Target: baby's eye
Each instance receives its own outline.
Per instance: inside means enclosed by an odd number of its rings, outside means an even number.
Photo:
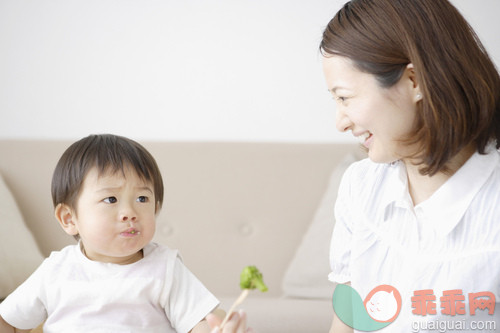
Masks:
[[[149,201],[149,198],[146,196],[139,196],[137,199],[138,202],[145,203]]]
[[[106,203],[112,204],[117,202],[117,201],[116,197],[111,196],[113,197],[108,197],[103,200]]]

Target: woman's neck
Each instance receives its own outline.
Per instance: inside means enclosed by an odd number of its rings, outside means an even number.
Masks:
[[[474,145],[469,145],[463,149],[451,159],[447,166],[447,172],[439,172],[432,176],[424,175],[420,174],[419,170],[421,166],[415,164],[410,161],[403,161],[405,165],[407,173],[409,193],[415,206],[431,197],[455,172],[461,168],[470,157],[474,154],[475,150]]]

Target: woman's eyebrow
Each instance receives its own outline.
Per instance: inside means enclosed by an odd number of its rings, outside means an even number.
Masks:
[[[347,90],[348,88],[344,86],[335,86],[330,89],[329,90],[330,92],[335,93],[336,93],[337,90],[341,89],[345,89]]]

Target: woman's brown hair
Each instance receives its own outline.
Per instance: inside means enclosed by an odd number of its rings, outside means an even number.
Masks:
[[[353,0],[345,4],[329,23],[324,32],[320,48],[323,56],[338,55],[350,58],[359,70],[374,75],[382,87],[387,88],[397,83],[408,64],[413,63],[423,99],[417,104],[418,110],[413,132],[402,141],[408,144],[419,144],[419,154],[410,157],[417,158],[423,166],[420,173],[431,175],[445,170],[449,160],[468,145],[475,144],[477,150],[484,155],[488,141],[496,139],[498,149],[500,145],[500,78],[497,70],[474,31],[454,6],[446,0]]]

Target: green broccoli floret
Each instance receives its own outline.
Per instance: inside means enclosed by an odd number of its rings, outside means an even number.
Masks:
[[[232,305],[221,324],[220,327],[222,329],[228,320],[231,315],[235,310],[237,306],[241,304],[246,298],[252,289],[258,289],[263,292],[265,292],[268,290],[267,286],[263,283],[262,275],[259,271],[255,266],[246,266],[243,270],[240,276],[240,286],[243,290],[238,298]]]
[[[262,292],[266,292],[268,289],[266,285],[264,284],[263,280],[262,275],[259,271],[255,266],[246,266],[243,270],[240,276],[240,287],[243,289],[258,289]]]

